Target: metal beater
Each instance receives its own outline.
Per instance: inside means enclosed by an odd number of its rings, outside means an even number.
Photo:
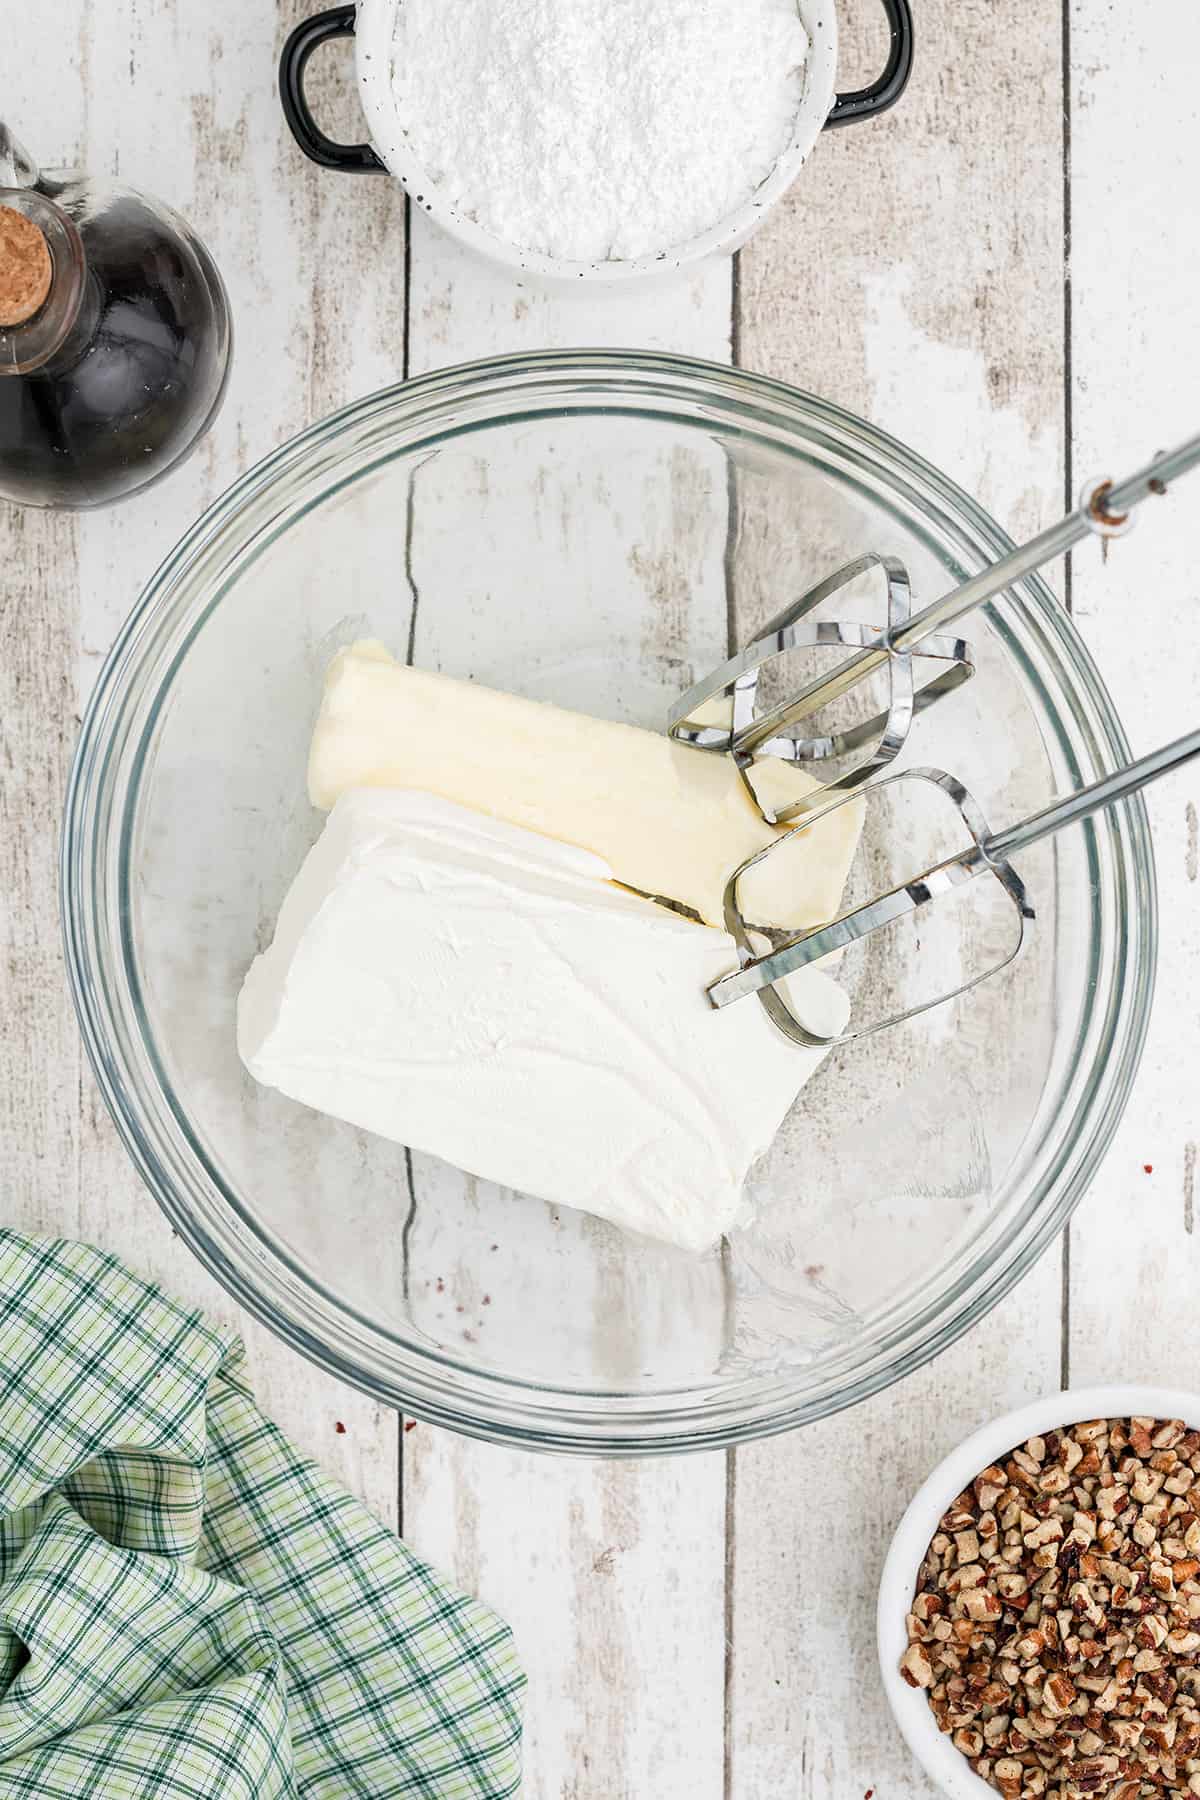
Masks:
[[[1121,483],[1088,482],[1076,510],[939,599],[912,614],[908,574],[898,559],[871,554],[857,559],[828,577],[771,621],[756,640],[683,695],[669,714],[668,735],[701,750],[731,755],[757,808],[768,823],[783,824],[828,803],[830,792],[851,792],[882,771],[905,746],[914,717],[969,679],[975,669],[968,645],[940,634],[964,616],[1093,534],[1107,540],[1130,529],[1134,509],[1150,495],[1165,495],[1168,484],[1200,463],[1199,435],[1154,460]],[[887,626],[881,631],[853,622],[811,620],[812,612],[849,582],[877,565],[887,584]],[[764,665],[789,650],[850,650],[834,668],[773,705],[759,706],[759,679]],[[843,699],[881,670],[886,673],[889,699],[884,711],[833,732],[805,736],[799,728],[820,710]],[[804,769],[819,785],[784,806],[771,806],[754,788],[753,769],[763,758],[775,758]],[[836,777],[821,781],[821,764],[862,751],[864,755]],[[913,662],[938,665],[919,683]]]
[[[924,767],[894,774],[865,792],[869,800],[893,784],[911,781],[934,783],[954,804],[971,840],[969,846],[818,927],[790,936],[752,925],[744,916],[740,888],[747,871],[787,846],[791,834],[785,833],[734,871],[725,891],[725,923],[737,946],[740,968],[712,984],[708,991],[713,1007],[722,1007],[756,994],[774,1023],[793,1041],[808,1046],[829,1046],[867,1036],[960,996],[1006,968],[1021,950],[1027,921],[1035,916],[1028,892],[1009,859],[1075,822],[1083,821],[1200,755],[1199,728],[1000,831],[992,833],[976,800],[958,780],[943,771]],[[998,959],[966,981],[861,1029],[824,1036],[806,1024],[777,984],[806,967],[843,952],[873,934],[895,928],[978,877],[993,879],[1016,915],[1014,940]],[[862,796],[846,796],[826,804],[823,815],[844,804],[861,804]],[[753,937],[767,938],[772,947],[764,953],[756,953]]]

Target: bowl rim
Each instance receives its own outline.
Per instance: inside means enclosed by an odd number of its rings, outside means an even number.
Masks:
[[[715,256],[732,254],[752,233],[788,190],[818,141],[835,98],[838,28],[836,0],[796,0],[799,16],[809,38],[804,87],[789,142],[749,198],[703,231],[658,252],[627,259],[575,260],[524,248],[491,232],[438,198],[439,186],[414,155],[390,92],[391,46],[395,16],[403,0],[357,0],[355,63],[361,103],[374,148],[390,174],[404,185],[414,207],[426,212],[446,233],[489,262],[558,287],[648,285]]]
[[[920,1566],[943,1512],[981,1471],[1033,1436],[1094,1419],[1139,1415],[1162,1419],[1182,1419],[1192,1429],[1200,1428],[1200,1393],[1146,1384],[1106,1384],[1056,1392],[1000,1415],[963,1440],[934,1468],[911,1499],[891,1539],[879,1583],[876,1616],[876,1644],[882,1683],[896,1724],[920,1766],[950,1800],[995,1800],[996,1790],[975,1773],[947,1735],[939,1731],[923,1690],[911,1688],[899,1673],[899,1661],[907,1646],[906,1622]]]
[[[1117,983],[1104,1021],[1110,1054],[1090,1061],[1094,1083],[1068,1133],[1005,1234],[1001,1267],[993,1254],[899,1325],[870,1339],[870,1367],[836,1372],[838,1386],[803,1395],[791,1370],[748,1399],[689,1389],[684,1406],[674,1394],[570,1394],[491,1370],[465,1367],[447,1356],[395,1337],[404,1354],[387,1365],[378,1345],[387,1334],[341,1301],[322,1294],[300,1261],[226,1207],[201,1216],[175,1178],[189,1171],[175,1144],[149,1145],[127,1081],[129,1063],[107,992],[111,972],[94,952],[100,922],[92,843],[102,802],[113,811],[105,785],[116,731],[147,639],[178,613],[197,629],[184,584],[228,528],[240,522],[251,543],[287,516],[287,482],[323,479],[380,428],[455,416],[471,400],[503,398],[507,410],[490,422],[617,409],[638,417],[639,398],[653,417],[699,426],[717,420],[734,436],[757,421],[860,456],[888,479],[893,498],[939,503],[938,522],[968,557],[1003,554],[1011,541],[969,497],[896,439],[834,405],[757,374],[666,353],[573,349],[484,359],[393,385],[331,414],[273,451],[214,502],[176,545],[148,583],[113,645],[86,709],[68,786],[61,850],[62,917],[71,989],[90,1062],[126,1149],[173,1226],[232,1296],[309,1359],[381,1401],[473,1436],[541,1448],[618,1456],[721,1448],[810,1422],[868,1397],[940,1353],[1010,1290],[1065,1225],[1116,1130],[1141,1055],[1155,978],[1156,898],[1148,819],[1141,795],[1109,817],[1117,884],[1113,952],[1130,977]],[[1127,754],[1124,734],[1086,648],[1050,590],[1035,577],[1020,586],[1022,625],[1041,649],[1069,667],[1072,728],[1090,759]],[[536,383],[540,405],[531,413],[508,404]]]

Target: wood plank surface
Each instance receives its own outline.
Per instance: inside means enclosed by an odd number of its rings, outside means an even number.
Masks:
[[[1200,209],[1194,191],[1195,146],[1200,136],[1200,18],[1194,9],[1159,5],[1140,9],[1110,45],[1111,15],[1102,0],[1071,0],[1072,482],[1129,465],[1200,430],[1200,363],[1194,346],[1200,321]],[[1147,791],[1158,876],[1160,947],[1157,988],[1149,1039],[1123,1126],[1072,1227],[1069,1343],[1072,1384],[1133,1380],[1193,1386],[1194,1360],[1186,1353],[1200,1272],[1197,1157],[1200,1140],[1200,858],[1197,853],[1200,779],[1194,764]],[[1076,613],[1137,754],[1146,752],[1195,727],[1200,713],[1200,570],[1195,539],[1200,499],[1194,475],[1159,505],[1143,509],[1134,534],[1113,544],[1106,561],[1085,545],[1073,557],[1072,590]],[[1122,148],[1119,202],[1113,203],[1110,159],[1116,143]]]
[[[917,11],[920,56],[904,103],[881,121],[827,135],[783,206],[742,253],[738,337],[742,361],[844,404],[923,452],[1019,534],[1051,521],[1062,493],[1064,426],[1061,23],[1058,0],[1031,0],[1016,31],[1011,7],[928,0]],[[736,1797],[933,1794],[894,1728],[880,1687],[874,1652],[875,1590],[890,1534],[916,1486],[956,1441],[988,1417],[1055,1387],[1059,1374],[1061,1266],[1056,1248],[988,1320],[932,1365],[864,1405],[797,1434],[730,1454],[730,1603],[726,1792]],[[843,8],[844,65],[866,72],[880,53],[874,8]]]
[[[0,1053],[0,1146],[3,1152],[2,1217],[25,1230],[44,1220],[63,1231],[79,1231],[80,1076],[83,1056],[63,969],[57,902],[57,824],[76,733],[75,662],[79,631],[79,521],[65,515],[23,511],[0,504]],[[59,52],[29,20],[13,47],[21,54],[22,92],[43,93],[60,82]],[[83,83],[66,83],[59,117],[68,152],[82,142],[88,108]],[[20,131],[15,113],[4,121]]]
[[[716,1800],[723,1790],[724,1468],[721,1456],[629,1464],[538,1459],[481,1445],[420,1424],[403,1438],[405,1534],[503,1610],[514,1626],[529,1676],[525,1793],[529,1800],[604,1800],[650,1794]],[[418,212],[413,221],[409,359],[412,373],[504,350],[630,344],[729,358],[732,274],[727,261],[649,291],[597,296],[524,289],[465,255]],[[605,710],[587,663],[565,667],[547,651],[546,596],[534,581],[525,604],[515,597],[503,648],[487,621],[477,633],[474,616],[496,571],[538,531],[586,530],[579,501],[550,464],[526,468],[483,515],[489,525],[477,583],[465,565],[457,592],[442,584],[435,613],[417,616],[415,660],[581,707]],[[716,582],[694,567],[684,572],[687,605],[663,608],[655,584],[672,552],[654,518],[673,517],[668,473],[641,467],[630,481],[616,465],[608,477],[620,544],[641,513],[648,555],[620,581],[620,567],[597,542],[598,580],[625,590],[578,597],[577,605],[617,606],[615,631],[651,650],[627,716],[651,723],[655,680],[664,698],[685,686],[724,650],[725,602],[718,545],[712,558]],[[500,1253],[496,1286],[519,1295],[529,1280],[520,1248]],[[598,1308],[620,1306],[619,1278],[595,1299]],[[417,1161],[418,1203],[434,1196]],[[543,508],[529,503],[546,483],[551,491]],[[503,667],[479,661],[499,652]]]
[[[73,0],[54,32],[35,9],[16,14],[9,23],[5,120],[43,165],[82,165],[99,178],[119,176],[179,207],[209,243],[229,286],[237,340],[229,396],[212,435],[170,480],[118,508],[74,517],[0,509],[5,778],[2,794],[6,956],[0,962],[0,1075],[5,1177],[4,1217],[28,1229],[84,1235],[245,1333],[258,1394],[287,1430],[388,1520],[397,1518],[398,1423],[392,1414],[311,1368],[238,1310],[176,1240],[123,1154],[79,1046],[62,964],[56,884],[62,798],[80,710],[114,634],[156,565],[191,520],[249,463],[331,407],[400,375],[403,358],[403,285],[362,281],[362,259],[381,238],[395,243],[403,267],[403,203],[389,182],[370,184],[349,216],[336,190],[295,152],[280,117],[273,79],[282,20],[269,9],[226,2],[215,8],[146,7],[133,0]]]

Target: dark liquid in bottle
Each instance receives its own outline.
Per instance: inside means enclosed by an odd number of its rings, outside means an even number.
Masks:
[[[219,274],[203,246],[181,227],[176,231],[135,195],[121,195],[92,217],[76,214],[87,258],[86,288],[78,318],[63,346],[45,367],[27,375],[0,377],[0,496],[25,504],[78,507],[102,504],[142,488],[174,466],[196,442],[221,401],[228,367],[228,316]],[[72,211],[70,187],[53,197]]]

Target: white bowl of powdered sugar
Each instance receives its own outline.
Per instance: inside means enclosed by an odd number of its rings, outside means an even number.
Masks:
[[[283,53],[282,88],[287,119],[303,149],[323,166],[364,172],[385,169],[402,181],[414,201],[460,241],[497,263],[548,280],[617,282],[660,274],[739,247],[790,185],[824,127],[873,115],[898,99],[912,63],[909,0],[883,0],[892,40],[880,80],[858,93],[836,96],[837,24],[833,0],[363,0],[300,25]],[[360,94],[372,144],[337,146],[316,127],[304,99],[303,68],[317,42],[354,33]]]

